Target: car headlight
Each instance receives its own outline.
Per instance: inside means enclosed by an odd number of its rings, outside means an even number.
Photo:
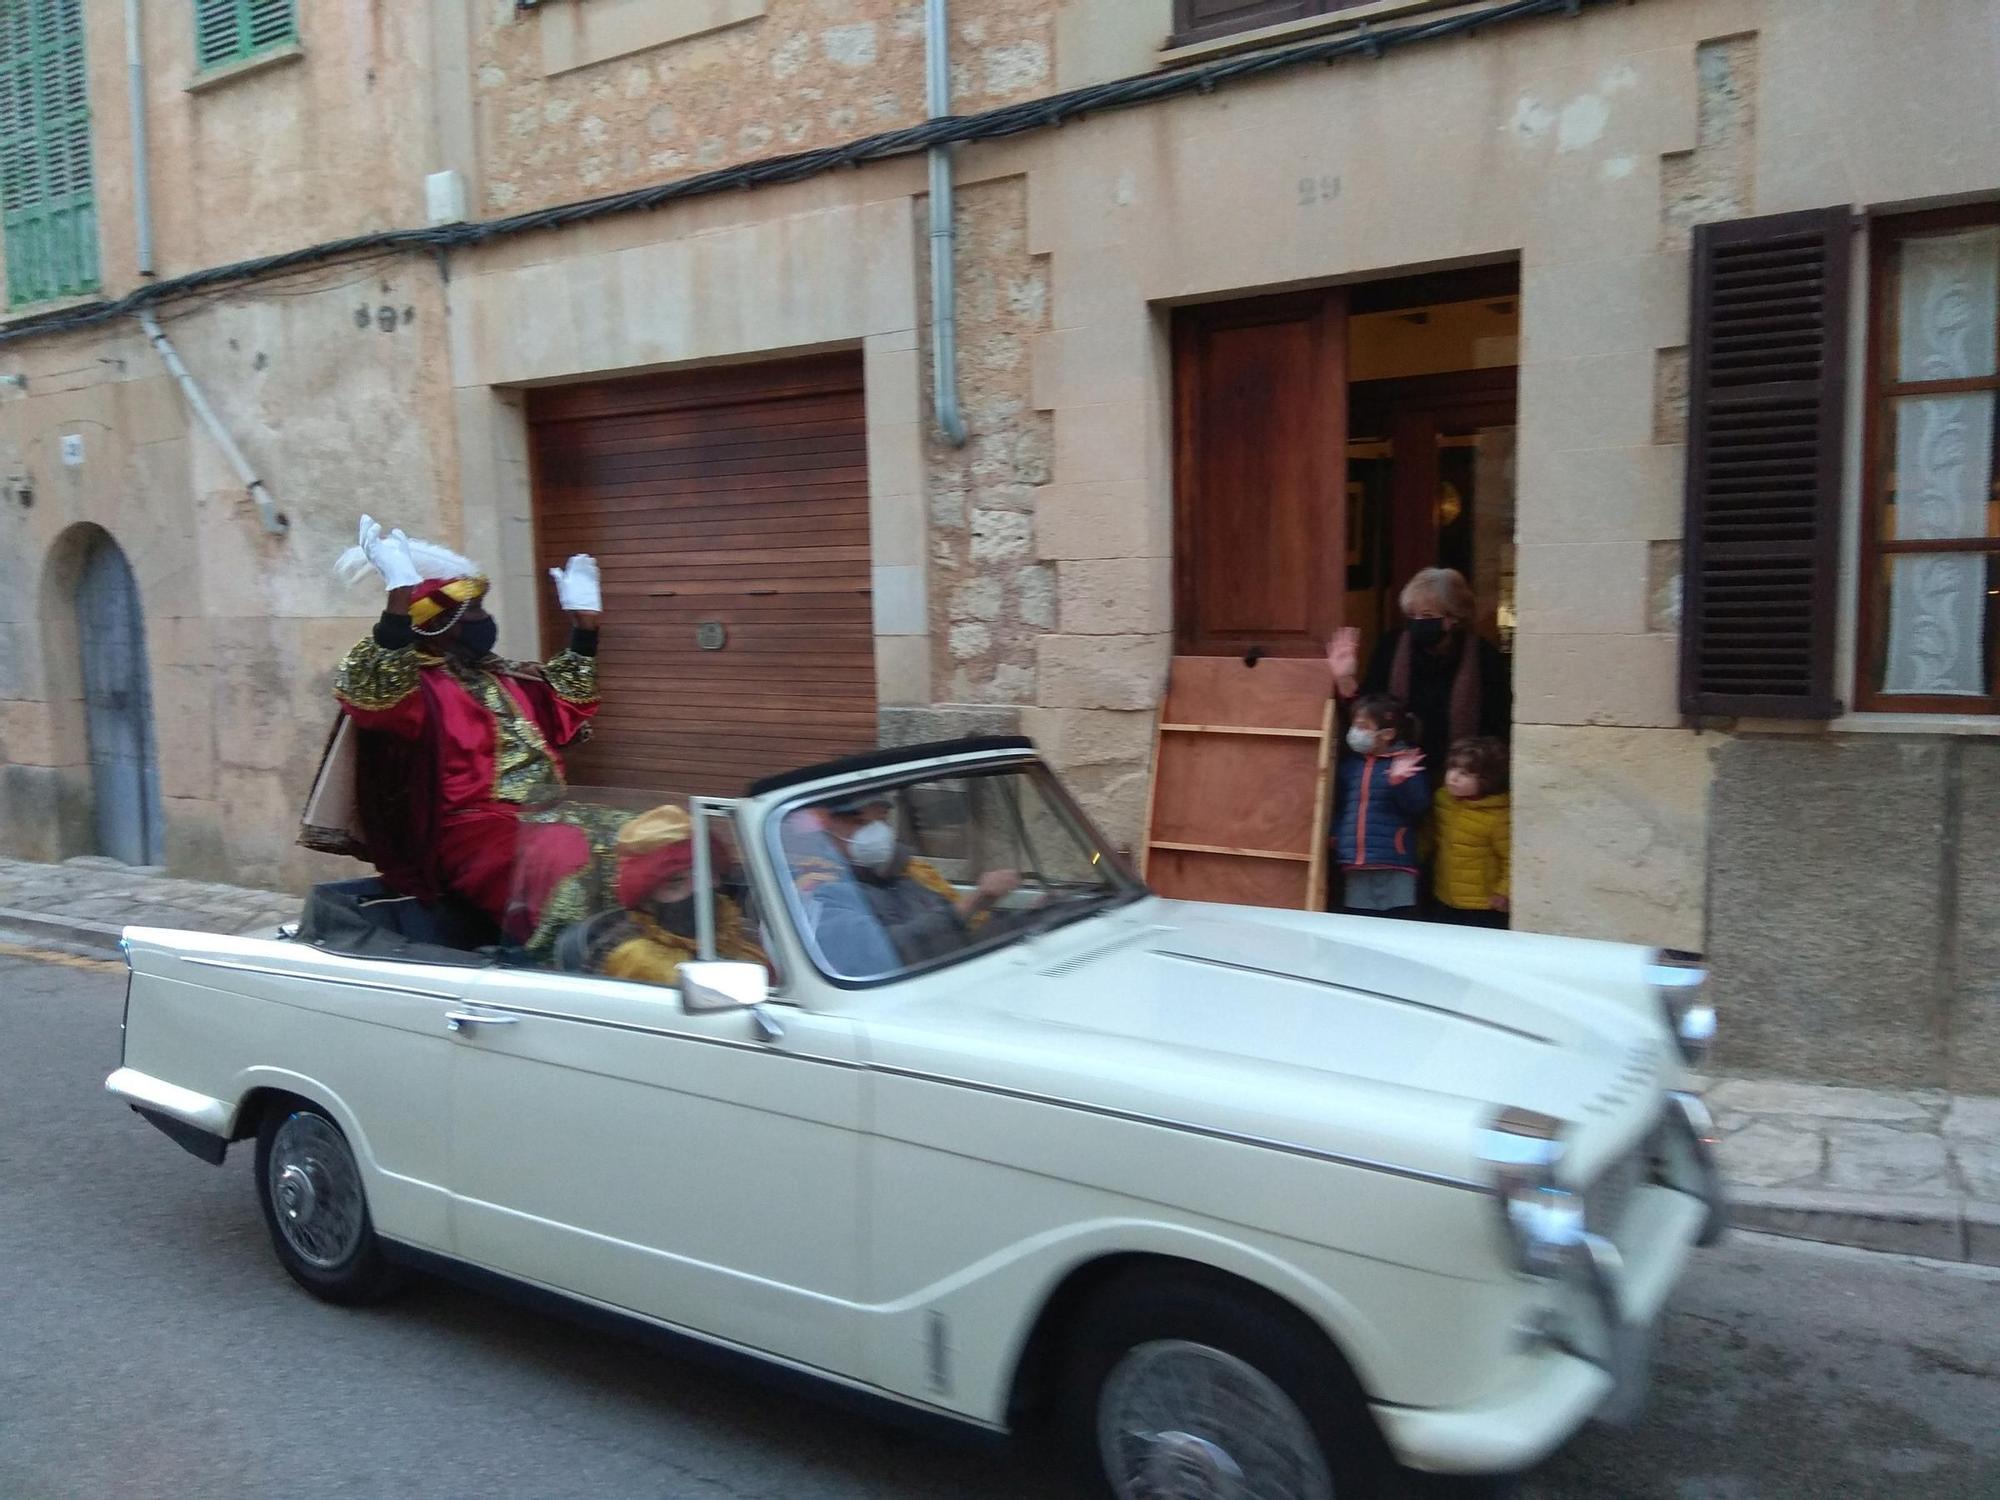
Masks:
[[[1513,1108],[1501,1110],[1481,1133],[1480,1155],[1494,1173],[1497,1200],[1518,1270],[1543,1278],[1559,1276],[1573,1260],[1586,1239],[1584,1203],[1580,1194],[1556,1183],[1556,1170],[1564,1156],[1563,1122],[1540,1112]]]
[[[1669,1027],[1673,1031],[1685,1062],[1698,1067],[1710,1056],[1717,1028],[1717,1013],[1703,996],[1708,974],[1699,955],[1673,950],[1656,951],[1647,968],[1647,977],[1659,999]]]

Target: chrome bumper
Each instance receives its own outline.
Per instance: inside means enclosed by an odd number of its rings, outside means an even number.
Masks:
[[[1636,1289],[1625,1257],[1610,1238],[1587,1232],[1578,1246],[1572,1270],[1587,1295],[1598,1325],[1591,1339],[1557,1338],[1560,1347],[1595,1364],[1611,1379],[1611,1387],[1595,1418],[1618,1426],[1632,1422],[1641,1407],[1648,1382],[1659,1305],[1669,1287]],[[1714,1152],[1714,1123],[1704,1103],[1692,1093],[1672,1092],[1653,1142],[1657,1165],[1651,1185],[1695,1199],[1703,1212],[1695,1244],[1705,1247],[1716,1243],[1726,1226],[1727,1208],[1720,1170]]]

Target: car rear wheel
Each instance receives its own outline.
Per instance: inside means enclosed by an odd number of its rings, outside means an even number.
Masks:
[[[395,1290],[400,1279],[374,1234],[359,1165],[344,1135],[324,1111],[297,1101],[267,1110],[258,1133],[256,1172],[259,1198],[277,1257],[293,1279],[312,1294],[343,1306],[375,1302]]]
[[[1094,1306],[1078,1336],[1067,1373],[1064,1405],[1078,1454],[1097,1469],[1107,1492],[1118,1500],[1342,1500],[1375,1493],[1383,1470],[1383,1447],[1343,1361],[1317,1332],[1262,1298],[1196,1279],[1146,1277],[1114,1285]]]

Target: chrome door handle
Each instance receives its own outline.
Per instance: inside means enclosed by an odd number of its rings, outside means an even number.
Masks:
[[[453,1010],[446,1013],[447,1030],[458,1032],[468,1025],[509,1025],[519,1023],[520,1017],[508,1014],[483,1013],[463,1010]]]

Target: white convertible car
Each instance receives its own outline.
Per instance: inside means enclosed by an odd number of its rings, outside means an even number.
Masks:
[[[1160,900],[1132,875],[1021,739],[889,751],[758,783],[743,800],[688,802],[692,939],[670,987],[606,976],[606,947],[671,925],[665,904],[549,948],[456,940],[365,882],[319,889],[298,932],[262,939],[129,929],[130,993],[114,1094],[205,1161],[255,1140],[257,1189],[277,1255],[306,1290],[341,1303],[382,1296],[410,1266],[497,1279],[991,1430],[1053,1417],[1117,1496],[1313,1500],[1368,1491],[1399,1465],[1443,1474],[1504,1474],[1535,1464],[1593,1416],[1629,1410],[1644,1384],[1649,1331],[1690,1253],[1722,1227],[1708,1116],[1685,1082],[1714,1028],[1688,955],[1537,936]]]

